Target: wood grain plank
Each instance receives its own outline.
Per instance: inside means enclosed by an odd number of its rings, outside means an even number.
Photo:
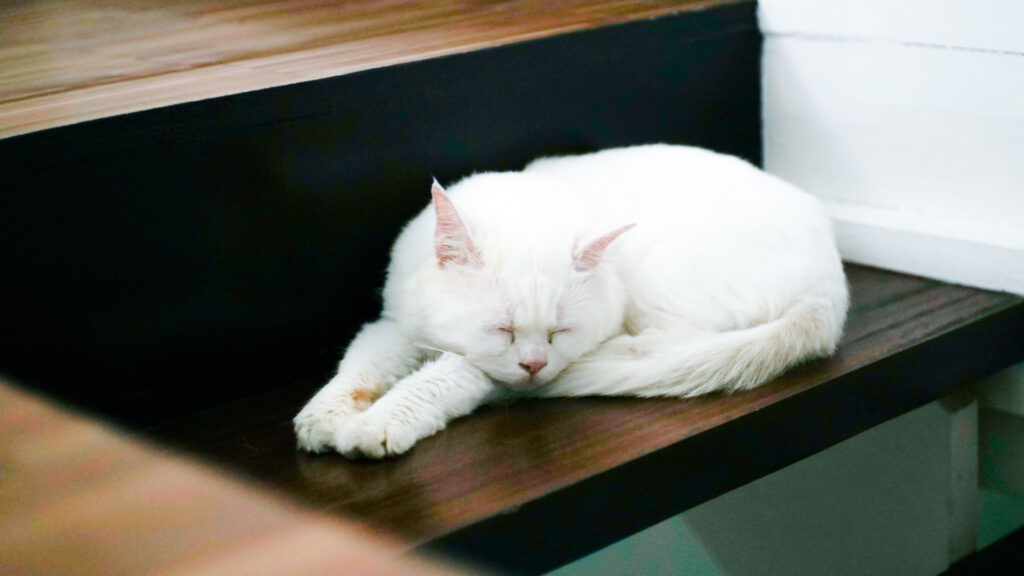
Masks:
[[[452,574],[454,569],[400,556],[394,544],[359,527],[288,505],[261,491],[186,460],[154,449],[92,420],[66,412],[24,392],[0,378],[0,573],[5,574],[256,574],[348,573],[355,574]]]
[[[714,444],[700,448],[710,432],[725,428],[742,431],[769,409],[811,399],[818,418],[839,423],[849,419],[842,405],[829,404],[828,398],[837,388],[845,394],[863,384],[858,378],[931,342],[938,341],[992,315],[1016,314],[1012,328],[1019,344],[1024,341],[1020,298],[852,265],[847,267],[854,302],[845,336],[835,356],[795,369],[772,383],[749,392],[684,400],[596,398],[522,401],[508,406],[487,408],[451,424],[448,430],[422,442],[407,456],[386,462],[349,462],[337,455],[317,456],[296,452],[289,419],[321,382],[307,381],[160,428],[155,433],[206,455],[209,459],[249,475],[318,508],[357,518],[414,546],[441,539],[456,530],[471,531],[474,523],[496,518],[613,473],[624,466],[681,447],[699,452],[704,459],[714,453]],[[862,411],[858,418],[928,400],[908,390],[916,375],[898,372],[857,392],[848,408]],[[794,415],[772,432],[776,436],[751,441],[752,449],[785,458],[787,441],[803,446],[807,434],[826,447],[854,433],[843,426],[810,430],[802,428],[803,417]],[[625,508],[638,496],[623,485],[609,497]],[[682,483],[688,473],[684,462],[678,470],[663,473]],[[782,465],[774,456],[746,455],[752,459],[767,458],[775,468]],[[739,468],[734,474],[740,483],[754,480]],[[718,493],[714,486],[705,486],[705,499]],[[970,358],[974,351],[958,348],[957,355]],[[602,490],[615,490],[616,482],[609,481]]]
[[[103,117],[332,76],[690,10],[733,3],[738,0],[620,0],[548,2],[537,0],[494,1],[464,0],[386,2],[379,0],[349,2],[316,0],[194,0],[180,3],[167,0],[139,3],[92,0],[65,0],[7,2],[0,9],[0,138]]]

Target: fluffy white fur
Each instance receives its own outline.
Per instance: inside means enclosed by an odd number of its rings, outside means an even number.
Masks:
[[[683,397],[755,387],[805,359],[832,353],[840,337],[848,304],[846,283],[828,220],[813,197],[741,160],[688,146],[649,145],[607,150],[593,154],[536,160],[520,172],[474,174],[444,191],[435,182],[433,203],[407,225],[393,247],[380,321],[365,325],[348,349],[336,375],[294,419],[300,448],[312,451],[335,449],[349,457],[382,457],[400,453],[486,401],[513,393],[550,396],[621,395]]]

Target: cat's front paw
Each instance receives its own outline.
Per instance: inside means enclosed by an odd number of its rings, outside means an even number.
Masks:
[[[357,412],[351,407],[339,404],[333,405],[322,402],[310,402],[299,413],[293,421],[298,447],[303,450],[316,453],[328,452],[334,444],[334,437]]]
[[[377,459],[404,454],[418,441],[416,431],[407,423],[368,413],[362,413],[349,420],[335,435],[332,442],[338,452],[351,459],[366,458]]]

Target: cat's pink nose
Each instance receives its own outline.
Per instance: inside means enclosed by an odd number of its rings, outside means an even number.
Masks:
[[[546,360],[533,360],[525,362],[520,362],[519,366],[529,373],[531,376],[537,373],[546,366],[547,363]]]

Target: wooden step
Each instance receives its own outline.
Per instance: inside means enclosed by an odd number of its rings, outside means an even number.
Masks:
[[[459,0],[420,2],[282,0],[268,3],[255,0],[194,0],[186,3],[167,0],[114,4],[97,0],[80,0],[66,3],[18,2],[0,9],[0,138],[104,117],[340,75],[366,70],[736,2],[732,0],[618,0],[545,2],[537,0],[490,2]]]
[[[297,452],[290,419],[330,374],[152,429],[155,436],[261,482],[314,508],[354,518],[415,547],[444,550],[515,573],[540,573],[576,559],[691,507],[833,445],[857,433],[946,395],[957,386],[1024,359],[1024,300],[1020,298],[851,265],[846,268],[852,292],[852,308],[842,343],[834,357],[804,366],[759,389],[738,394],[691,399],[568,399],[528,401],[486,409],[453,423],[449,429],[418,444],[409,455],[385,462],[350,462],[338,455],[316,456]]]

